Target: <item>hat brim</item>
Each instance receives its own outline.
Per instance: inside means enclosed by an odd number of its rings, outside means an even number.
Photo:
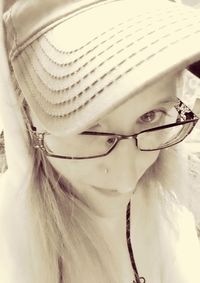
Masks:
[[[200,59],[200,23],[199,11],[167,1],[156,5],[137,6],[136,1],[128,0],[119,0],[117,1],[105,1],[100,5],[93,5],[68,17],[63,21],[32,42],[13,59],[12,64],[19,85],[28,103],[47,131],[56,135],[65,135],[85,130],[101,117],[155,81],[171,72],[177,72]]]

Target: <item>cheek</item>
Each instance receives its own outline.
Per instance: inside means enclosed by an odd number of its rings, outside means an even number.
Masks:
[[[155,162],[159,154],[159,151],[149,152],[144,152],[138,151],[137,153],[135,152],[133,156],[125,160],[123,160],[117,156],[109,156],[104,159],[94,160],[83,160],[81,161],[65,160],[48,157],[49,161],[58,172],[62,175],[74,186],[78,192],[83,192],[86,185],[94,185],[107,188],[118,187],[122,188],[125,187],[132,187],[134,188],[138,181],[149,167]],[[105,172],[108,168],[108,173]]]
[[[160,151],[154,151],[150,152],[142,152],[143,158],[141,155],[140,158],[138,160],[138,172],[139,178],[142,177],[142,176],[146,171],[157,159],[159,155]]]
[[[70,182],[74,185],[78,185],[82,183],[86,183],[90,181],[92,177],[93,178],[97,178],[97,175],[99,170],[95,167],[94,162],[91,161],[89,162],[85,160],[66,160],[48,157],[49,162],[51,163],[56,170]]]

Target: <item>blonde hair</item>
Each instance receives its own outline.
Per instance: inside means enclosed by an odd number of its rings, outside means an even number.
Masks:
[[[0,131],[0,173],[4,173],[6,171],[7,167],[6,157],[5,150],[4,134],[3,129],[1,133]]]

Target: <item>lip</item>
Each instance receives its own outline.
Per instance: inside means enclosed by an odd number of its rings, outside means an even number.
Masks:
[[[116,189],[107,189],[96,187],[97,186],[92,186],[95,190],[105,195],[110,196],[120,196],[130,193],[130,191],[120,191]]]

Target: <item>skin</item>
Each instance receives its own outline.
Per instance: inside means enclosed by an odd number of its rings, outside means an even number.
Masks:
[[[65,160],[56,158],[48,157],[51,164],[64,176],[69,180],[73,187],[74,194],[91,210],[93,214],[99,217],[104,218],[116,217],[123,214],[129,200],[134,191],[139,180],[148,168],[155,162],[159,155],[159,151],[143,152],[137,148],[134,140],[122,140],[110,154],[104,157],[94,159],[82,160]],[[104,132],[111,132],[123,134],[132,134],[146,128],[155,127],[163,116],[163,108],[166,112],[170,104],[173,105],[176,97],[176,76],[172,75],[167,75],[156,83],[145,89],[123,104],[96,123],[92,128],[85,130]],[[35,126],[42,130],[42,127],[39,122],[33,119]],[[72,137],[70,141],[73,142],[80,137],[78,135]],[[64,145],[65,137],[62,137],[59,147]],[[145,113],[150,112],[150,115]]]

